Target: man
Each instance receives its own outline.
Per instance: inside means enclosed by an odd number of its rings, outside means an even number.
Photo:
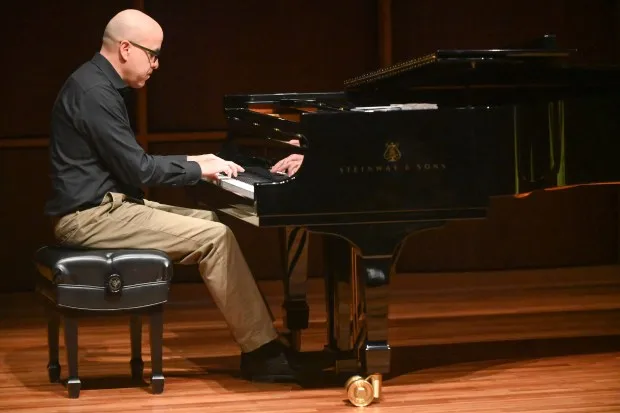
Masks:
[[[211,154],[192,156],[156,156],[145,153],[138,144],[131,129],[122,93],[128,88],[142,88],[159,64],[158,54],[163,40],[163,31],[158,23],[142,12],[130,9],[122,11],[112,18],[105,29],[101,49],[70,76],[62,87],[53,106],[51,118],[50,152],[53,193],[45,208],[45,213],[53,217],[55,238],[62,244],[94,248],[152,248],[164,251],[176,262],[183,264],[198,264],[199,271],[216,304],[222,312],[235,340],[241,348],[241,371],[247,379],[271,381],[293,379],[294,375],[285,356],[270,315],[233,234],[212,212],[188,209],[156,203],[142,198],[141,186],[169,185],[174,186],[197,184],[202,178],[215,179],[219,172],[235,177],[244,168]]]

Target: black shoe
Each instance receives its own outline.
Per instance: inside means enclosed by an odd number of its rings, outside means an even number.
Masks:
[[[284,347],[278,340],[274,340],[251,352],[241,354],[241,373],[244,378],[251,381],[264,382],[293,382],[297,380],[296,372],[292,368],[284,352]]]

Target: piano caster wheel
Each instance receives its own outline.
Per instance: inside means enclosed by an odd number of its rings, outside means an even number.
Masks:
[[[61,367],[59,363],[52,363],[48,365],[48,373],[49,381],[52,383],[57,383],[60,381]]]
[[[153,376],[151,380],[151,385],[152,393],[155,394],[159,394],[163,393],[164,387],[164,377],[160,375],[156,375],[158,376]]]
[[[345,385],[347,396],[352,405],[359,407],[364,407],[370,405],[373,401],[381,399],[382,382],[382,378],[381,374],[373,374],[365,379],[358,375],[353,376],[348,379]]]

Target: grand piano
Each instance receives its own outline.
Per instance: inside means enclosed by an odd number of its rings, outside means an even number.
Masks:
[[[344,91],[317,93],[240,94],[224,96],[224,107],[228,125],[228,136],[219,155],[247,168],[239,177],[200,182],[195,193],[199,200],[226,200],[216,208],[224,214],[254,226],[287,228],[283,242],[286,275],[284,304],[285,322],[292,345],[299,349],[300,332],[309,325],[304,276],[292,271],[309,233],[321,234],[324,253],[327,323],[326,349],[338,371],[357,373],[389,373],[391,368],[388,329],[389,283],[406,238],[416,232],[439,227],[452,220],[484,220],[491,198],[566,184],[565,140],[609,141],[620,132],[618,107],[620,69],[612,67],[586,67],[569,64],[573,50],[557,48],[554,36],[545,36],[540,41],[521,47],[477,50],[440,50],[344,81]],[[277,161],[295,153],[304,157],[299,170],[291,176],[269,171]]]

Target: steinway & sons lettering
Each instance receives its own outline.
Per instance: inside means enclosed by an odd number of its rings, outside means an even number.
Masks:
[[[441,171],[446,169],[446,165],[443,163],[424,163],[410,164],[406,163],[402,165],[394,164],[371,166],[355,166],[349,165],[340,167],[340,174],[376,173],[412,172],[416,171],[419,172]]]
[[[345,165],[340,167],[340,175],[348,174],[371,173],[382,173],[425,172],[442,171],[446,169],[445,163],[439,162],[420,162],[412,163],[404,162],[399,143],[391,140],[385,143],[385,147],[383,153],[383,158],[387,163],[380,165]]]

